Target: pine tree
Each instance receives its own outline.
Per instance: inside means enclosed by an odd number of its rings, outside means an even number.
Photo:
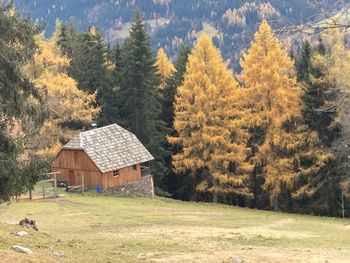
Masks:
[[[75,31],[74,24],[68,24],[67,32],[68,48],[66,51],[63,47],[63,53],[68,55],[71,59],[68,71],[70,77],[77,81],[79,90],[92,94],[96,94],[96,103],[101,109],[100,119],[97,120],[99,125],[103,125],[116,122],[116,104],[115,99],[116,81],[112,73],[114,64],[109,59],[109,52],[105,45],[101,34],[97,28],[90,26],[86,32],[76,34]],[[62,43],[64,43],[62,34],[60,34],[58,40],[61,42],[58,42],[62,50]],[[80,127],[79,123],[71,123],[71,128]]]
[[[253,153],[249,160],[256,166],[254,170],[262,172],[265,179],[264,188],[269,194],[271,207],[275,209],[288,209],[282,205],[288,201],[290,195],[297,199],[304,195],[312,195],[316,189],[308,184],[308,179],[324,167],[331,155],[320,146],[317,134],[310,132],[303,123],[300,107],[300,98],[301,90],[297,83],[292,62],[287,53],[281,47],[267,22],[263,21],[248,52],[244,56],[241,62],[243,70],[241,77],[246,88],[243,92],[242,107],[245,118],[241,124],[252,132],[250,144]]]
[[[157,61],[158,72],[160,76],[160,89],[162,90],[165,88],[166,84],[166,80],[175,70],[174,66],[173,65],[170,61],[166,54],[162,48],[161,48],[158,50]]]
[[[56,29],[55,33],[58,37],[57,41],[57,45],[60,47],[62,54],[67,56],[72,59],[73,54],[73,50],[76,44],[78,34],[76,30],[75,25],[72,20],[71,22],[70,20],[67,24],[65,24],[60,21],[56,21]]]
[[[175,70],[170,77],[166,79],[166,84],[165,89],[161,90],[162,94],[162,111],[161,118],[165,123],[168,129],[168,135],[176,136],[176,132],[173,128],[174,118],[174,105],[175,95],[177,91],[178,87],[183,86],[184,77],[186,70],[186,66],[191,49],[187,45],[182,45],[179,50],[178,56],[175,65]],[[194,188],[191,184],[191,179],[187,175],[175,175],[171,168],[166,175],[164,179],[164,183],[168,191],[172,193],[178,198],[185,199],[189,199],[193,192]],[[165,158],[165,162],[167,167],[172,167],[172,156],[179,152],[178,147],[167,143],[167,147],[172,154],[172,155]]]
[[[305,121],[309,128],[317,133],[324,147],[329,149],[335,139],[339,135],[340,129],[336,111],[332,111],[322,110],[329,108],[336,102],[338,95],[338,90],[335,84],[330,81],[328,77],[328,65],[326,48],[320,36],[319,42],[313,50],[309,61],[308,74],[304,78],[302,83],[304,88],[301,96],[302,102],[302,113]],[[321,214],[334,214],[331,207],[335,205],[334,194],[335,190],[332,177],[335,162],[334,157],[334,153],[332,153],[332,160],[327,162],[327,166],[323,168],[321,172],[315,175],[310,181],[314,185],[319,185],[317,193],[308,201],[301,204],[305,210],[310,209],[316,213]]]
[[[329,199],[328,204],[328,214],[335,215],[337,214],[336,205],[341,199],[342,194],[338,186],[342,187],[343,194],[348,195],[349,191],[344,188],[344,184],[350,182],[349,163],[350,147],[349,143],[350,125],[350,112],[348,108],[350,91],[350,78],[348,73],[350,70],[350,65],[349,61],[350,57],[350,52],[345,46],[345,34],[338,29],[326,31],[321,35],[327,47],[326,49],[327,73],[326,80],[331,83],[336,87],[336,98],[335,103],[329,107],[323,108],[323,112],[334,112],[336,116],[334,123],[339,122],[340,130],[332,142],[331,147],[336,156],[334,167],[330,172],[327,195]]]
[[[187,46],[183,45],[180,48],[179,52],[175,66],[175,70],[166,80],[166,84],[164,89],[162,92],[162,120],[166,123],[168,128],[171,129],[173,128],[174,114],[174,101],[176,92],[178,87],[180,87],[183,83],[186,70],[186,66],[191,49]]]
[[[338,90],[335,84],[328,79],[328,65],[325,47],[321,38],[320,38],[317,46],[316,46],[308,63],[308,75],[303,76],[304,91],[303,89],[301,100],[302,98],[303,106],[302,111],[304,119],[311,130],[317,131],[320,139],[321,139],[325,146],[330,147],[340,129],[337,118],[337,112],[331,111],[325,111],[321,110],[331,107],[338,100]]]
[[[77,38],[73,44],[73,48],[71,57],[71,61],[69,71],[69,75],[78,82],[78,86],[82,91],[92,93],[99,92],[110,84],[107,81],[107,72],[105,54],[106,51],[104,45],[103,41],[102,36],[98,30],[94,27],[89,27],[87,32],[80,33]]]
[[[121,81],[121,77],[122,61],[122,50],[119,44],[117,42],[116,44],[112,49],[110,53],[110,59],[114,66],[112,76],[113,74],[115,85],[118,86],[119,86]]]
[[[189,58],[184,83],[177,91],[175,106],[175,117],[174,126],[179,136],[169,137],[169,142],[181,146],[181,152],[173,156],[173,165],[177,173],[190,172],[195,181],[200,183],[196,187],[199,192],[213,193],[213,202],[218,202],[218,195],[234,194],[242,196],[250,196],[246,181],[250,166],[245,161],[248,152],[243,142],[246,134],[241,132],[235,125],[237,114],[235,107],[238,89],[238,85],[233,76],[226,66],[218,51],[207,36],[201,36]]]
[[[44,177],[41,176],[49,171],[51,164],[51,160],[47,158],[43,158],[39,156],[35,155],[33,157],[27,160],[25,165],[20,171],[20,175],[22,179],[23,185],[23,192],[25,191],[29,191],[29,198],[32,199],[32,191],[34,190],[34,186]]]
[[[130,35],[125,41],[122,52],[121,69],[121,77],[118,108],[121,124],[126,128],[135,134],[138,138],[155,157],[157,161],[153,166],[153,173],[155,173],[155,183],[159,186],[162,177],[164,172],[163,159],[164,155],[169,154],[164,148],[165,142],[165,125],[160,119],[161,107],[158,89],[160,82],[160,78],[157,72],[156,62],[150,46],[150,40],[142,20],[140,13],[136,12],[134,21],[131,28]]]
[[[98,102],[99,106],[101,109],[101,113],[99,114],[98,121],[98,126],[104,126],[115,123],[119,123],[119,121],[122,121],[122,117],[120,117],[119,106],[120,101],[119,94],[119,87],[110,85],[101,90],[101,91],[98,95]]]
[[[4,201],[8,201],[10,197],[21,193],[24,189],[24,182],[19,173],[19,164],[17,159],[20,152],[20,147],[8,133],[8,127],[14,117],[18,117],[22,114],[24,105],[30,96],[36,96],[34,88],[28,79],[23,74],[21,70],[22,66],[30,60],[35,50],[35,43],[33,37],[35,29],[29,20],[23,20],[14,10],[13,4],[7,5],[0,2],[0,65],[1,63],[0,72],[0,203]]]
[[[307,78],[309,75],[311,59],[311,51],[312,51],[310,42],[307,40],[305,40],[302,44],[302,48],[300,56],[299,56],[296,64],[297,74],[297,80],[300,81],[308,81]]]
[[[101,113],[99,117],[99,126],[103,126],[108,125],[114,123],[118,123],[120,119],[118,108],[118,101],[121,78],[122,60],[121,53],[121,49],[118,43],[108,52],[108,59],[112,65],[109,69],[108,73],[109,85],[107,86],[99,92],[99,97],[98,101],[101,108]]]

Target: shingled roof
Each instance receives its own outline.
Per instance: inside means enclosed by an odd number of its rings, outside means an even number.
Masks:
[[[154,158],[142,144],[134,134],[115,124],[107,126],[79,133],[73,139],[63,146],[63,149],[82,150],[87,154],[100,170],[103,173],[112,171],[153,160]]]

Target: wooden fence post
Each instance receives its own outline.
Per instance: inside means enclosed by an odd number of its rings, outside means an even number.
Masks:
[[[45,180],[43,180],[42,183],[43,197],[44,200],[45,198]]]
[[[84,187],[85,189],[84,180],[84,173],[82,176],[82,193],[84,196]]]
[[[57,186],[57,181],[56,172],[54,175],[54,188],[55,196],[57,199],[58,195]]]
[[[344,224],[345,226],[345,205],[344,198],[344,194],[342,191],[342,213]]]

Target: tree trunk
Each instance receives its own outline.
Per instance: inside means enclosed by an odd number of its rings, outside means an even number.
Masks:
[[[213,195],[213,203],[218,203],[218,194],[214,192]]]
[[[218,203],[218,194],[219,193],[215,192],[217,188],[218,184],[217,180],[215,178],[213,181],[214,188],[213,197],[213,203]]]
[[[29,189],[29,199],[32,200],[32,191],[33,190]]]
[[[330,179],[329,185],[329,189],[328,208],[328,214],[331,216],[337,216],[337,207],[338,205],[336,201],[336,196],[335,192],[336,192],[334,181],[332,177]]]
[[[252,186],[253,194],[252,207],[250,208],[258,208],[258,188],[257,184],[258,184],[256,176],[256,174],[254,174],[252,179],[252,183],[253,187]]]
[[[280,211],[279,198],[278,197],[274,199],[276,200],[273,200],[273,210],[276,211]]]

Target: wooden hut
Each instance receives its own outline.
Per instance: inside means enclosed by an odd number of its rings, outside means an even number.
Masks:
[[[135,135],[116,124],[83,132],[78,134],[62,148],[53,162],[52,171],[61,173],[57,176],[57,181],[73,187],[84,183],[85,188],[94,188],[101,184],[104,190],[131,182],[138,181],[141,177],[141,164],[153,160],[153,157],[141,143]]]

